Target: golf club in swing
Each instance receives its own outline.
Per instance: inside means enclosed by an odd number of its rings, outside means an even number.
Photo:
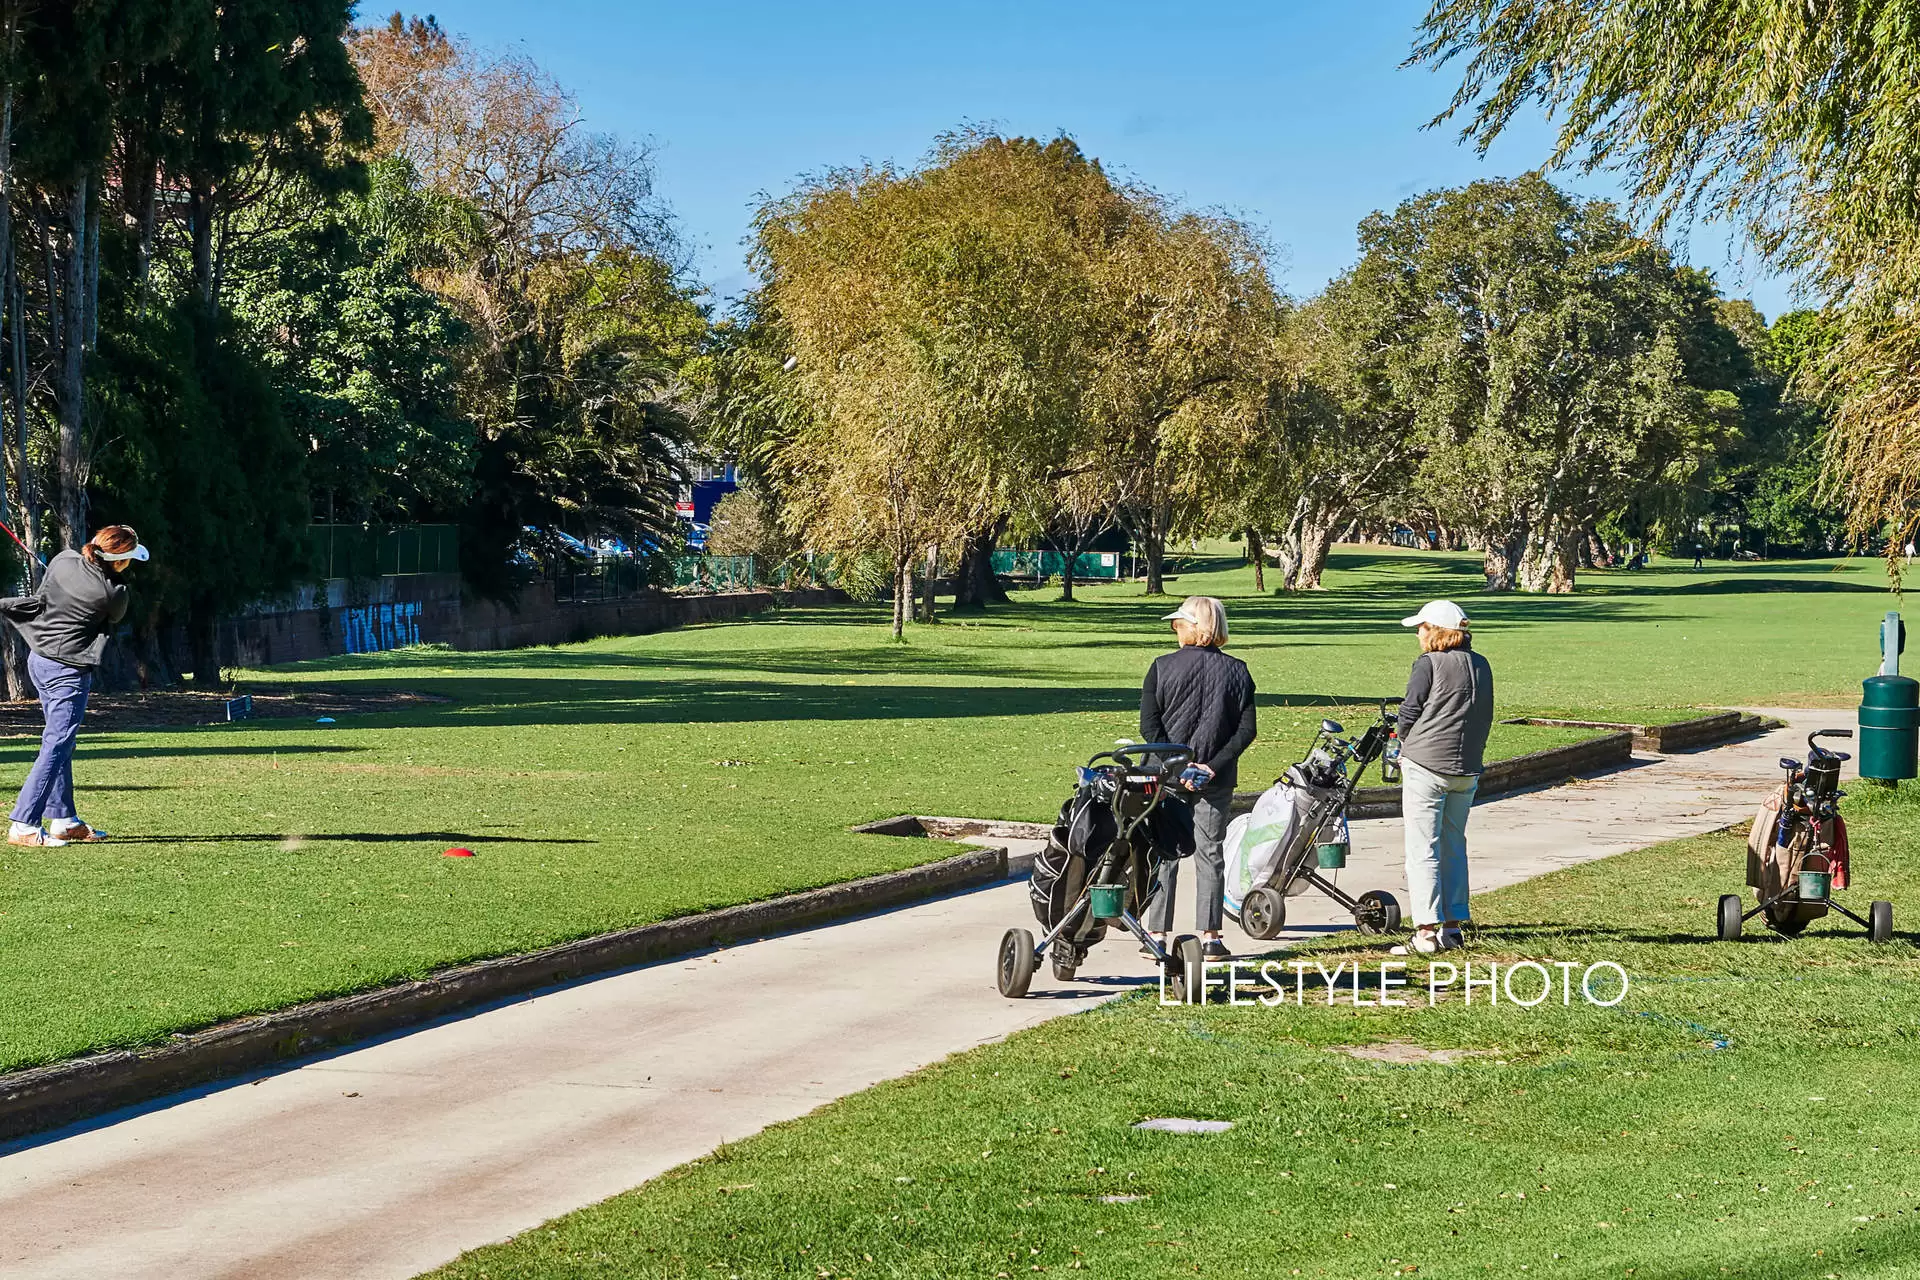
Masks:
[[[47,564],[46,560],[33,551],[6,523],[0,521],[0,530],[44,569]]]

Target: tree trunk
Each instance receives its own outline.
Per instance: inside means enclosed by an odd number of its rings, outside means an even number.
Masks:
[[[1156,509],[1150,516],[1145,535],[1145,582],[1146,594],[1152,596],[1165,595],[1163,570],[1165,535]]]
[[[1322,577],[1328,559],[1337,521],[1336,513],[1327,511],[1306,522],[1303,531],[1300,562],[1295,581],[1295,590],[1318,590],[1323,588]]]
[[[195,175],[190,187],[189,208],[191,227],[193,284],[208,312],[212,311],[214,292],[213,250],[212,235],[213,205],[212,178],[206,175]]]
[[[1064,602],[1072,602],[1074,598],[1075,571],[1078,552],[1077,546],[1067,554],[1064,559],[1062,572],[1062,592],[1060,599]]]
[[[85,223],[83,278],[83,318],[84,350],[90,353],[97,348],[101,212],[105,199],[97,195],[88,202]]]
[[[1311,500],[1304,493],[1296,501],[1285,528],[1281,533],[1279,557],[1280,581],[1277,591],[1290,591],[1295,589],[1304,560],[1305,529]]]
[[[139,687],[143,689],[172,687],[178,683],[178,673],[174,668],[163,639],[158,619],[150,613],[136,626],[131,642]]]
[[[28,546],[37,550],[40,544],[39,503],[38,487],[30,468],[27,439],[26,345],[24,327],[25,295],[16,273],[11,300],[12,383],[18,429],[15,437],[17,497],[20,505],[21,531]],[[38,588],[40,574],[38,561],[31,554],[27,558],[26,571],[29,587]]]
[[[992,566],[992,557],[1004,520],[986,531],[968,533],[963,543],[954,579],[955,609],[982,610],[990,603],[1004,603],[1009,598],[999,585]]]
[[[9,628],[0,644],[3,651],[7,696],[13,700],[31,700],[38,695],[26,667],[27,649],[25,643],[18,634]]]
[[[1597,532],[1589,528],[1587,535],[1589,546],[1589,555],[1595,567],[1611,568],[1615,562],[1614,554]]]
[[[84,172],[73,182],[69,204],[68,252],[64,271],[61,330],[61,365],[59,377],[58,517],[63,545],[75,549],[87,540],[84,441],[84,359],[86,324],[86,255],[88,224],[88,177]]]
[[[1585,536],[1585,529],[1577,524],[1569,526],[1555,521],[1535,529],[1521,564],[1520,585],[1524,591],[1552,594],[1568,594],[1574,592],[1579,550]]]
[[[1504,527],[1493,527],[1485,531],[1486,548],[1484,554],[1485,589],[1489,591],[1510,591],[1516,588],[1528,544],[1531,523],[1523,517],[1516,517]]]
[[[1256,592],[1265,593],[1264,557],[1264,547],[1259,530],[1249,527],[1245,534],[1248,554],[1251,559],[1254,570],[1254,584]]]
[[[911,558],[903,553],[896,553],[893,570],[891,631],[893,640],[900,641],[904,640],[904,628],[911,605]]]
[[[936,599],[936,581],[939,570],[939,545],[931,543],[927,550],[923,599],[922,621],[930,623],[935,621]]]
[[[156,232],[158,173],[157,164],[144,155],[137,157],[130,156],[127,168],[127,190],[125,198],[132,210],[136,211],[136,258],[134,282],[138,314],[145,316]]]
[[[217,639],[218,616],[210,597],[203,593],[195,595],[190,604],[187,626],[194,684],[198,688],[213,689],[221,683],[221,675]]]

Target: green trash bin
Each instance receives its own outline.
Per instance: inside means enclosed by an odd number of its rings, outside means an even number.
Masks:
[[[1894,675],[1876,675],[1863,681],[1863,700],[1858,712],[1860,729],[1858,766],[1860,777],[1890,782],[1916,777],[1916,762],[1920,754],[1920,683],[1909,677]]]

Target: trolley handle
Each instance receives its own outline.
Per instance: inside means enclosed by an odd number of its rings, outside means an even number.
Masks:
[[[1850,740],[1855,736],[1852,729],[1829,729],[1811,732],[1807,738],[1809,753],[1816,755],[1832,755],[1844,760],[1851,757],[1845,753],[1831,752],[1817,743],[1816,739],[1826,737],[1841,738]]]
[[[1176,775],[1193,762],[1194,752],[1190,745],[1160,741],[1160,743],[1140,743],[1117,747],[1110,751],[1100,753],[1093,757],[1095,761],[1109,757],[1130,769],[1145,770],[1154,768],[1163,775],[1171,774]],[[1147,757],[1161,757],[1157,767],[1147,764]]]

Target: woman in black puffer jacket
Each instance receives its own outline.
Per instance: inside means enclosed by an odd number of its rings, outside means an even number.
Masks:
[[[1196,926],[1204,936],[1203,953],[1211,959],[1230,955],[1222,939],[1224,874],[1223,841],[1237,777],[1237,760],[1257,735],[1253,679],[1244,663],[1219,651],[1229,637],[1225,608],[1217,598],[1194,596],[1163,620],[1171,622],[1181,648],[1154,660],[1142,688],[1140,733],[1146,742],[1180,742],[1192,748],[1194,761],[1204,778],[1191,797],[1197,870]],[[1179,862],[1171,859],[1162,864],[1158,890],[1147,912],[1146,928],[1162,935],[1163,944],[1171,935]]]

